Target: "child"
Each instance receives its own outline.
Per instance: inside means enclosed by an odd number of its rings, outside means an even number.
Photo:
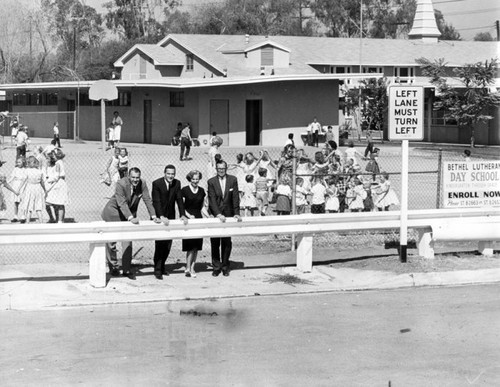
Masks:
[[[348,146],[349,147],[345,150],[346,160],[352,159],[354,164],[357,163],[357,157],[359,157],[361,159],[365,158],[364,157],[354,146],[354,145],[353,141],[349,141]]]
[[[292,193],[291,189],[287,175],[284,175],[280,180],[275,192],[276,198],[276,205],[275,210],[277,213],[277,215],[289,215],[291,211],[291,201]]]
[[[27,165],[26,172],[27,178],[21,188],[21,200],[19,209],[21,213],[21,223],[23,223],[27,220],[29,224],[31,219],[31,215],[36,212],[38,223],[42,223],[42,212],[45,206],[45,191],[43,174],[38,165],[38,160],[33,155],[27,158]]]
[[[106,129],[106,133],[108,144],[106,150],[108,150],[112,148],[114,148],[114,125],[115,124],[111,123],[110,124]]]
[[[328,160],[323,152],[316,152],[315,155],[315,163],[313,167],[313,173],[317,175],[324,175],[328,174],[329,167],[329,163]]]
[[[380,173],[380,169],[378,163],[378,153],[374,152],[369,155],[370,159],[365,168],[366,173],[367,172],[372,173],[372,178],[374,182],[376,178],[376,175]]]
[[[337,213],[339,210],[340,205],[339,203],[338,194],[338,190],[336,184],[336,180],[334,179],[330,179],[327,183],[326,195],[325,210],[329,213]]]
[[[364,209],[364,199],[366,199],[367,194],[360,179],[355,178],[349,183],[349,187],[346,194],[346,198],[348,205],[349,210],[352,212],[359,212]]]
[[[318,176],[313,177],[313,185],[311,189],[312,198],[311,201],[311,213],[321,214],[325,213],[325,201],[326,189],[322,182],[322,178]]]
[[[469,162],[467,161],[471,161],[471,151],[467,149],[465,149],[463,153],[464,161]]]
[[[364,207],[363,212],[369,212],[373,211],[374,207],[373,199],[371,189],[372,182],[370,180],[366,179],[367,180],[363,181],[363,186],[366,192],[366,197],[363,201]]]
[[[243,186],[244,186],[246,182],[245,178],[246,176],[243,169],[245,164],[243,160],[244,157],[242,153],[238,153],[236,156],[236,163],[234,164],[229,164],[228,167],[228,171],[230,171],[236,169],[236,171],[232,173],[235,175],[237,179],[240,196],[242,195]],[[217,153],[214,157],[215,162],[214,166],[217,162],[217,157],[216,159]]]
[[[304,214],[308,203],[306,198],[309,192],[305,187],[304,189],[304,179],[301,177],[297,177],[296,180],[296,213],[299,214]]]
[[[258,166],[267,170],[267,178],[270,179],[274,179],[275,175],[275,171],[277,170],[277,166],[271,159],[267,150],[262,150],[264,151],[260,151],[260,162],[259,160]],[[270,168],[271,166],[274,170],[273,172]]]
[[[0,173],[0,212],[3,211],[7,210],[6,201],[3,194],[2,187],[4,186],[9,190],[15,195],[17,196],[19,193],[13,189],[7,181],[6,176]],[[1,162],[0,164],[0,168],[2,166]]]
[[[389,207],[392,205],[399,205],[399,201],[395,192],[391,187],[391,184],[389,180],[389,174],[385,172],[382,172],[378,179],[378,185],[375,191],[376,195],[374,202],[377,207],[380,211],[389,211]]]
[[[240,204],[240,208],[244,210],[244,216],[248,215],[249,210],[252,217],[254,215],[254,211],[257,207],[256,196],[255,198],[256,192],[256,188],[254,182],[253,184],[254,179],[254,175],[247,175],[245,178],[246,182],[242,189],[243,195]]]
[[[119,153],[118,158],[119,163],[118,168],[120,179],[127,176],[128,174],[128,167],[129,163],[128,152],[126,148],[121,148]]]
[[[19,216],[19,207],[21,199],[20,190],[24,183],[27,177],[25,167],[25,157],[18,157],[14,168],[8,180],[8,184],[13,188],[12,192],[18,192],[18,194],[14,194],[13,198],[14,204],[14,218],[10,221],[14,223],[19,221],[18,214]]]
[[[257,206],[260,216],[265,216],[266,214],[269,203],[269,183],[267,177],[268,169],[261,167],[258,171],[259,176],[255,182],[256,194]]]

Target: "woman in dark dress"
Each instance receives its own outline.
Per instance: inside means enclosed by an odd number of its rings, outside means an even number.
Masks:
[[[184,206],[187,217],[192,219],[197,218],[208,217],[208,213],[205,206],[205,202],[206,194],[204,189],[198,185],[202,177],[201,171],[193,170],[187,174],[186,178],[190,184],[182,188],[181,192],[184,202]],[[182,251],[186,251],[186,264],[185,275],[188,277],[197,277],[194,268],[198,252],[198,251],[202,249],[203,239],[182,239]]]

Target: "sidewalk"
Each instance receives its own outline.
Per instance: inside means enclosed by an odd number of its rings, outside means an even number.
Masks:
[[[193,299],[204,299],[276,295],[389,289],[428,286],[444,286],[500,282],[500,268],[473,270],[461,270],[442,272],[397,274],[389,271],[379,271],[332,267],[326,263],[317,262],[310,273],[300,273],[294,266],[293,254],[286,254],[269,263],[269,257],[251,257],[251,266],[247,266],[236,257],[229,277],[212,277],[210,270],[199,270],[196,278],[184,277],[183,266],[160,281],[155,279],[151,267],[140,268],[135,281],[122,277],[110,277],[106,288],[97,289],[90,286],[88,280],[88,265],[81,263],[52,265],[48,264],[14,265],[0,266],[0,310],[36,310],[63,307],[71,307],[126,303],[158,302]],[[328,257],[322,257],[323,260],[331,259],[331,252]],[[336,252],[335,258],[340,258]]]

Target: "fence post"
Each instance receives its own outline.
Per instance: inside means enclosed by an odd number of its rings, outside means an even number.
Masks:
[[[97,288],[101,288],[106,287],[106,244],[90,244],[89,274],[89,279],[90,285]]]
[[[296,148],[293,148],[292,171],[292,203],[292,214],[296,216],[296,181],[297,159],[297,155]],[[291,240],[291,251],[295,251],[295,243],[296,235],[292,233]]]
[[[439,148],[438,159],[438,171],[437,182],[436,203],[436,208],[438,209],[440,208],[441,200],[441,190],[442,170],[442,148]]]
[[[300,234],[298,237],[298,247],[296,255],[297,263],[297,269],[303,272],[312,272],[312,264],[313,242],[313,235],[308,235]]]

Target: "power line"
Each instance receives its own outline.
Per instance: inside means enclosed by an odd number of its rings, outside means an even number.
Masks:
[[[455,28],[458,30],[462,31],[469,30],[486,29],[492,29],[496,26],[492,25],[488,25],[488,26],[477,27],[463,28]]]
[[[489,8],[476,10],[462,11],[448,12],[444,15],[447,16],[452,16],[465,15],[482,13],[486,13],[500,10],[500,7],[495,7],[493,8]]]

